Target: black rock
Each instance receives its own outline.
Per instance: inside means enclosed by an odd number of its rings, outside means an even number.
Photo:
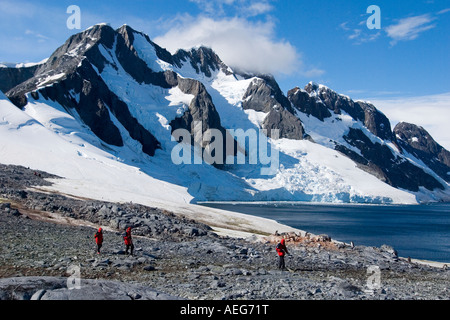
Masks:
[[[278,86],[274,84],[271,78],[268,79],[258,78],[251,83],[243,97],[243,101],[242,105],[243,109],[252,109],[256,111],[268,113],[262,124],[262,128],[267,130],[267,135],[272,138],[272,129],[279,129],[279,138],[285,138],[298,140],[302,140],[304,136],[304,131],[303,126],[299,118],[294,115],[293,110],[288,100],[282,93]]]
[[[30,67],[21,67],[17,68],[13,67],[5,67],[7,68],[0,67],[0,91],[6,92],[18,85],[33,77],[39,65],[35,65]]]
[[[288,91],[288,98],[295,108],[304,113],[308,115],[312,115],[322,121],[326,118],[332,117],[328,108],[322,102],[317,100],[310,96],[308,92],[297,87]]]
[[[404,122],[400,122],[395,126],[394,131],[401,147],[421,160],[441,177],[448,182],[450,182],[450,152],[437,143],[425,129],[416,125]]]
[[[444,189],[443,185],[438,181],[434,177],[405,158],[401,158],[395,155],[387,145],[373,142],[359,129],[350,128],[349,132],[344,138],[349,144],[359,149],[364,160],[362,164],[367,166],[369,162],[373,169],[383,176],[383,180],[395,187],[418,192],[420,185],[430,190],[439,189]],[[355,158],[357,161],[361,158]]]

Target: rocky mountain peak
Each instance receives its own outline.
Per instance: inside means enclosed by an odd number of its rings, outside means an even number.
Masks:
[[[161,59],[161,60],[170,64],[173,64],[173,58],[169,51],[161,47],[150,39],[148,35],[142,32],[138,31],[134,29],[128,25],[124,24],[115,31],[122,36],[125,41],[126,46],[131,50],[135,50],[134,46],[135,36],[136,34],[144,38],[146,42],[154,48],[157,58]]]
[[[202,46],[186,50],[179,50],[173,55],[155,43],[145,34],[125,25],[116,30],[105,24],[98,24],[70,37],[46,62],[31,69],[0,68],[0,79],[11,79],[4,84],[8,89],[7,96],[15,105],[25,110],[35,101],[55,103],[79,121],[108,147],[129,147],[140,156],[141,149],[136,151],[136,146],[142,146],[142,152],[154,157],[158,148],[165,152],[172,145],[171,134],[177,129],[187,129],[195,138],[193,127],[197,123],[202,123],[202,134],[211,129],[217,129],[226,137],[228,128],[232,129],[243,125],[266,129],[269,137],[293,140],[308,140],[339,152],[356,163],[358,167],[394,187],[418,192],[422,186],[430,190],[447,188],[443,180],[449,181],[450,154],[435,142],[423,128],[408,124],[398,124],[393,132],[388,118],[371,103],[353,100],[321,84],[310,82],[304,88],[296,87],[284,94],[273,76],[267,75],[233,72],[211,48]],[[290,164],[304,160],[303,152],[294,154]],[[424,162],[428,168],[417,165],[417,158]],[[279,135],[272,136],[272,129],[278,130]],[[318,170],[313,174],[320,175],[322,171]]]
[[[317,91],[322,87],[317,83],[312,81],[308,83],[304,88],[304,90],[311,94],[312,92]],[[323,88],[325,88],[324,86]]]
[[[173,57],[174,63],[180,68],[184,63],[189,62],[198,74],[201,72],[205,74],[208,78],[212,76],[213,72],[221,70],[227,75],[232,74],[232,71],[220,58],[211,48],[203,46],[199,46],[201,47],[193,48],[188,51],[181,49],[177,51]]]
[[[32,74],[29,74],[29,78],[23,81],[14,87],[7,88],[7,95],[16,105],[21,106],[26,102],[24,94],[35,90],[41,87],[49,86],[56,82],[67,78],[68,75],[73,73],[82,65],[82,61],[89,56],[91,61],[98,61],[99,53],[93,51],[100,44],[108,48],[112,48],[114,43],[116,31],[107,24],[97,24],[79,33],[73,35],[49,57],[45,63],[38,65]],[[98,66],[98,63],[93,64]]]
[[[335,114],[340,114],[344,111],[354,119],[363,123],[368,128],[370,132],[383,139],[395,141],[395,137],[392,133],[391,126],[388,118],[373,105],[367,102],[359,101],[354,101],[347,96],[340,94],[333,90],[323,85],[313,82],[309,82],[302,91],[298,86],[288,92],[288,98],[296,109],[309,115],[312,115],[322,121],[332,116],[331,111]]]

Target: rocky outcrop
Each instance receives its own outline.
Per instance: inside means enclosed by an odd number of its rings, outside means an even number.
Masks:
[[[428,158],[427,164],[431,162],[434,157],[440,156],[445,159],[445,152],[432,143],[427,147],[423,146],[422,151],[417,149],[413,151],[411,146],[405,142],[401,142],[400,138],[408,140],[402,132],[404,125],[397,128],[398,134],[392,131],[389,119],[372,104],[361,101],[354,101],[348,97],[337,93],[325,86],[310,82],[304,89],[294,88],[288,92],[288,99],[299,112],[315,117],[323,122],[334,114],[340,114],[344,112],[351,116],[356,123],[358,122],[370,132],[357,128],[349,127],[348,131],[343,137],[348,146],[334,140],[335,148],[357,163],[358,167],[373,175],[392,186],[417,192],[421,186],[429,190],[444,189],[443,184],[436,179],[429,171],[420,167],[401,155],[402,149],[408,149],[411,154],[415,154],[419,159]],[[450,169],[443,161],[433,165],[444,179],[449,179],[447,173]],[[422,136],[425,141],[431,141],[422,131],[405,129],[409,134],[413,131]],[[377,139],[371,138],[369,133],[373,134]],[[387,144],[391,144],[395,148],[390,148]],[[395,152],[396,147],[400,153]]]
[[[271,110],[262,123],[262,128],[267,130],[267,135],[272,138],[282,138],[298,140],[302,140],[304,136],[304,132],[302,124],[300,120],[291,113],[285,109],[279,108],[275,108]],[[273,132],[274,128],[275,129],[279,130],[279,135],[274,137]]]
[[[178,129],[185,129],[191,133],[192,139],[192,145],[196,144],[205,149],[209,144],[209,142],[203,139],[203,134],[211,129],[215,129],[219,130],[223,138],[223,146],[222,153],[223,157],[219,162],[213,164],[220,169],[226,161],[226,157],[230,155],[235,157],[237,150],[237,143],[234,139],[221,124],[220,117],[215,107],[211,97],[202,83],[196,80],[192,79],[177,77],[177,84],[181,91],[186,94],[190,94],[194,96],[188,108],[181,117],[176,118],[169,123],[173,132]],[[232,150],[227,150],[227,139],[231,139],[228,141],[234,141]],[[196,136],[196,131],[201,131],[202,141],[197,141],[200,137]],[[195,125],[199,126],[201,123],[201,128],[196,128]]]
[[[346,112],[354,119],[364,121],[364,113],[362,109],[355,105],[355,104],[351,99],[346,96],[339,94],[325,86],[313,82],[309,82],[305,87],[304,90],[312,97],[321,102],[331,111],[336,114],[341,114],[342,110]]]
[[[128,25],[124,25],[116,31],[121,35],[124,40],[126,48],[127,48],[135,54],[135,50],[133,46],[134,41],[135,37],[135,34],[137,34],[145,38],[145,39],[154,49],[157,57],[161,60],[170,64],[174,64],[174,60],[170,52],[156,44],[145,34],[141,32],[135,30]]]
[[[202,133],[209,129],[218,129],[224,132],[225,129],[221,126],[220,117],[214,105],[211,97],[202,83],[196,80],[190,79],[178,78],[178,86],[183,93],[190,94],[194,96],[189,106],[189,108],[181,118],[177,118],[171,122],[172,130],[180,128],[188,129],[192,134],[194,122],[202,122]]]
[[[179,298],[155,290],[143,285],[97,279],[82,279],[77,287],[71,287],[68,278],[44,276],[45,277],[30,276],[32,277],[17,277],[0,279],[0,300],[92,300],[179,300]]]
[[[304,136],[304,130],[301,121],[293,114],[293,110],[288,100],[282,93],[278,86],[275,86],[273,81],[269,77],[268,79],[256,78],[249,86],[243,98],[242,106],[244,110],[247,109],[252,109],[259,112],[268,113],[262,124],[262,128],[267,130],[268,136],[272,137],[271,133],[273,129],[279,129],[279,138],[285,138],[289,139],[302,140]]]
[[[22,67],[18,68],[12,67],[0,67],[0,91],[5,93],[16,86],[20,84],[33,77],[39,65],[28,67]]]
[[[310,96],[308,92],[297,87],[288,91],[288,98],[294,107],[301,112],[315,117],[322,121],[326,118],[332,117],[328,108],[321,101],[314,98]]]
[[[395,137],[392,133],[390,122],[386,116],[371,104],[363,101],[354,101],[348,97],[337,93],[325,86],[311,82],[302,90],[296,88],[291,90],[288,94],[289,99],[298,110],[307,114],[311,114],[322,121],[326,118],[331,117],[330,110],[335,114],[341,114],[343,110],[354,119],[361,122],[368,128],[370,132],[384,140],[395,141]]]
[[[44,87],[34,92],[32,96],[38,100],[41,98],[57,102],[64,107],[71,115],[75,111],[81,119],[100,139],[109,144],[117,146],[123,146],[123,141],[119,130],[114,124],[112,120],[110,111],[115,110],[116,104],[120,103],[118,98],[111,92],[103,81],[98,75],[90,63],[86,61],[82,61],[80,66],[77,71],[66,75],[64,79],[53,85]],[[75,96],[78,96],[78,100],[66,93],[73,92]]]
[[[174,86],[166,81],[166,76],[164,72],[152,70],[139,56],[132,44],[134,40],[134,33],[137,32],[128,26],[124,26],[117,30],[116,39],[114,45],[115,53],[122,68],[139,83],[151,84],[163,88],[170,88]],[[155,52],[170,62],[169,53],[152,42],[148,38],[148,36],[142,35],[150,41],[149,44],[155,48]]]
[[[396,141],[395,137],[392,132],[390,122],[388,118],[373,105],[367,102],[357,101],[355,104],[356,108],[361,108],[364,112],[364,118],[363,122],[365,126],[369,131],[383,140],[395,142]]]
[[[344,138],[349,144],[359,149],[364,160],[362,161],[358,158],[354,158],[355,161],[363,162],[361,164],[375,166],[377,172],[382,172],[383,176],[382,180],[395,187],[413,191],[419,191],[419,187],[423,186],[429,190],[442,189],[445,187],[432,176],[406,159],[396,156],[387,145],[371,141],[361,130],[350,128],[349,132]]]
[[[185,63],[189,63],[196,72],[198,74],[203,74],[207,77],[211,77],[214,72],[221,70],[228,75],[232,74],[231,69],[226,65],[223,62],[215,52],[210,48],[203,46],[198,47],[200,48],[194,48],[189,51],[184,50],[180,49],[172,56],[173,64],[181,68]]]
[[[401,147],[406,151],[422,161],[442,178],[448,182],[450,182],[450,152],[437,143],[425,129],[416,125],[404,122],[400,122],[394,127],[394,132]]]
[[[19,108],[27,103],[25,94],[31,92],[33,98],[37,99],[41,97],[57,102],[72,115],[74,109],[83,122],[103,141],[114,146],[123,146],[123,139],[119,130],[112,120],[113,115],[128,132],[131,137],[141,143],[143,152],[151,156],[155,154],[156,149],[160,148],[160,142],[132,116],[126,103],[110,90],[99,74],[106,64],[119,68],[102,55],[100,50],[115,50],[121,64],[137,81],[160,84],[166,87],[171,87],[166,80],[166,75],[160,72],[156,73],[149,69],[133,50],[126,46],[126,39],[107,25],[97,25],[87,30],[71,37],[44,63],[38,68],[34,77],[10,90],[7,95]],[[55,75],[63,75],[56,78]]]

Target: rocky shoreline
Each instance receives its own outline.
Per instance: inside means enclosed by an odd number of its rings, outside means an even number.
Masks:
[[[256,235],[246,239],[218,235],[207,225],[163,210],[130,203],[113,203],[71,197],[61,194],[39,191],[40,186],[50,185],[46,178],[57,178],[46,173],[15,166],[0,165],[0,229],[2,244],[0,251],[0,300],[71,300],[86,299],[165,300],[180,299],[203,300],[433,300],[450,300],[450,270],[411,262],[398,257],[394,249],[388,246],[377,247],[351,246],[334,242],[325,236],[313,237],[292,233],[268,236]],[[291,255],[285,258],[289,271],[278,270],[275,242],[285,237]],[[128,225],[133,228],[135,251],[133,256],[125,254],[121,234]],[[99,226],[104,228],[104,244],[100,255],[96,255],[93,235]],[[71,290],[69,280],[79,280],[77,290]]]

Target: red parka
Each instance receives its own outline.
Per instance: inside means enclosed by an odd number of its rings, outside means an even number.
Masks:
[[[282,239],[280,243],[276,246],[276,250],[279,256],[284,256],[286,252],[287,254],[288,252],[287,248],[285,244],[285,239]]]
[[[131,245],[132,243],[131,231],[131,227],[128,227],[125,234],[123,238],[124,238],[125,245]]]
[[[99,245],[101,245],[103,241],[103,237],[102,228],[99,228],[94,237],[95,237],[96,243]]]

